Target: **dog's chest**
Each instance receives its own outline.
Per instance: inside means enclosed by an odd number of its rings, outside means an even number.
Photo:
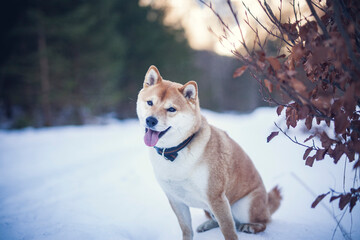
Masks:
[[[197,154],[194,153],[190,154],[185,151],[178,154],[180,155],[172,162],[164,159],[163,157],[157,154],[151,154],[151,158],[155,174],[158,181],[164,191],[167,195],[175,200],[180,201],[191,207],[194,207],[206,209],[208,208],[207,204],[208,170],[206,164],[197,164],[198,159],[195,159]]]

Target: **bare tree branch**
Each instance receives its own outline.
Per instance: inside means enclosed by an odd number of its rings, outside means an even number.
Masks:
[[[314,17],[315,17],[316,21],[320,27],[326,39],[329,39],[330,37],[330,36],[324,24],[319,17],[316,12],[314,8],[311,0],[306,0],[307,4],[308,5],[311,12]]]
[[[335,21],[339,29],[339,31],[343,38],[344,39],[349,58],[350,58],[357,69],[360,69],[360,65],[358,61],[353,52],[351,43],[350,38],[342,23],[341,18],[340,9],[341,7],[338,1],[339,0],[333,0],[335,7],[334,5],[335,17]]]
[[[248,6],[246,6],[244,2],[242,2],[245,8],[257,23],[270,35],[276,38],[277,38],[282,41],[288,45],[292,47],[292,44],[291,44],[282,37],[279,36],[270,31],[260,22],[258,18],[254,16]],[[269,15],[268,15],[270,19],[271,19]],[[275,24],[274,21],[273,23]]]

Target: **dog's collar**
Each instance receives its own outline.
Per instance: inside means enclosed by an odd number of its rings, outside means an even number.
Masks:
[[[159,148],[155,146],[154,147],[158,154],[162,156],[167,160],[171,161],[171,162],[175,160],[178,155],[178,152],[187,146],[191,141],[195,135],[194,133],[193,135],[188,138],[177,146],[176,147],[168,148]]]

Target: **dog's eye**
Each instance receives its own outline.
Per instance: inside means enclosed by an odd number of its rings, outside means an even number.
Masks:
[[[147,101],[147,103],[149,106],[153,106],[153,102],[151,101]]]
[[[169,112],[175,112],[177,110],[175,108],[171,107],[166,110]]]

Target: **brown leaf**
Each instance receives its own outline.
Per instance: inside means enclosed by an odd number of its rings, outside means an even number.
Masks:
[[[325,198],[330,192],[327,192],[329,193],[319,195],[312,204],[311,207],[314,208],[317,206],[319,202]]]
[[[304,64],[304,69],[308,75],[309,74],[314,70],[314,67],[312,63],[312,57],[313,59],[311,52],[308,57],[306,62]],[[310,80],[314,82],[314,79],[310,77],[309,78]]]
[[[264,83],[266,88],[267,88],[270,93],[272,93],[273,89],[273,85],[268,79],[264,79]]]
[[[350,212],[351,212],[353,208],[356,204],[357,200],[357,196],[353,196],[350,201]]]
[[[312,60],[311,59],[311,64],[315,65],[316,64],[322,64],[328,59],[328,55],[331,50],[331,48],[330,47],[318,46],[317,47],[313,49]]]
[[[343,210],[346,205],[350,202],[351,198],[351,194],[349,193],[345,194],[347,195],[343,195],[340,197],[339,206],[340,210]]]
[[[321,121],[325,119],[318,117],[316,117],[317,126],[318,125],[320,125]]]
[[[318,91],[319,93],[318,87],[317,87],[313,88],[313,89],[310,93],[311,101],[314,101],[312,100],[318,98]]]
[[[360,160],[358,160],[355,164],[353,168],[354,170],[360,167]]]
[[[305,160],[313,149],[314,148],[310,147],[308,148],[307,148],[303,156],[303,160]]]
[[[326,150],[327,149],[334,143],[335,143],[335,141],[329,137],[328,136],[325,132],[322,132],[320,136],[320,139],[322,143],[322,148],[323,146]]]
[[[298,32],[296,27],[298,22],[294,22],[296,23],[285,23],[281,24],[282,27],[285,31],[288,36],[289,39],[293,41],[297,39],[298,37]]]
[[[302,119],[300,120],[307,118],[310,112],[310,110],[308,106],[304,105],[305,106],[300,107],[299,112],[298,110],[299,119]]]
[[[345,153],[347,156],[349,160],[349,162],[351,162],[355,160],[355,152],[350,150],[351,149],[345,148]]]
[[[325,119],[325,120],[327,127],[330,127],[331,121],[329,119]]]
[[[279,105],[277,108],[276,113],[277,111],[277,113],[279,117],[281,113],[284,108],[284,106],[283,105]]]
[[[305,164],[308,166],[312,167],[315,159],[315,154],[314,156],[308,157],[306,160]]]
[[[309,115],[306,119],[305,124],[308,130],[310,130],[312,127],[313,116],[311,116]]]
[[[340,113],[341,113],[341,109],[344,103],[344,101],[341,97],[340,99],[336,99],[333,103],[332,105],[331,103],[331,109],[330,109],[332,114],[336,115]]]
[[[328,151],[325,149],[321,149],[317,150],[315,157],[316,155],[316,160],[317,160],[320,161],[318,160],[323,160],[326,152]]]
[[[329,95],[327,94],[319,95],[322,94],[323,89],[320,89],[316,98],[311,99],[311,103],[315,105],[315,107],[316,107],[326,112],[327,111],[330,109],[331,109],[331,105],[332,97]]]
[[[345,148],[343,144],[342,143],[338,143],[335,147],[333,151],[332,152],[331,156],[334,160],[335,165],[338,161],[339,161],[341,157],[344,153],[345,152]]]
[[[291,57],[294,62],[295,60],[295,63],[298,63],[301,59],[302,58],[304,57],[305,51],[303,46],[301,42],[300,44],[298,44],[292,47],[291,52]]]
[[[279,131],[275,131],[271,133],[267,138],[267,143],[271,141],[273,138],[279,134]]]
[[[310,135],[309,137],[304,140],[304,143],[310,140],[314,137],[314,135]]]
[[[240,77],[245,71],[248,67],[249,66],[245,65],[241,67],[236,69],[234,73],[233,74],[233,78]]]
[[[264,62],[266,58],[265,55],[266,57],[266,55],[264,51],[256,51],[257,56],[258,54],[258,59],[260,62]]]
[[[273,57],[267,57],[266,59],[270,64],[275,71],[279,70],[281,67],[281,65],[278,59]]]
[[[291,78],[290,81],[292,87],[296,92],[301,93],[302,93],[306,91],[306,87],[303,82],[300,81],[295,78]]]
[[[345,94],[343,98],[344,98],[344,102],[343,106],[345,110],[347,113],[351,113],[355,111],[356,106],[355,93],[355,84],[351,84],[346,90]]]
[[[298,118],[296,110],[292,108],[288,107],[286,110],[286,121],[287,127],[291,126],[291,127],[295,128],[297,124],[297,118]]]
[[[310,21],[312,22],[307,22],[306,24],[301,26],[299,30],[299,34],[301,38],[302,41],[310,40],[314,37],[316,36],[317,30],[317,25],[316,21]]]
[[[343,195],[339,195],[337,196],[333,196],[330,198],[330,202],[331,202],[341,197]]]
[[[343,113],[338,113],[338,114],[334,116],[335,124],[335,132],[339,134],[341,134],[345,132],[347,127],[349,127],[350,123],[350,121],[348,119],[347,114]]]

